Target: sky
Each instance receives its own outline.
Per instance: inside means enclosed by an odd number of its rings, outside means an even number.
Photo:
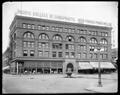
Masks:
[[[8,1],[10,2],[4,2],[2,5],[2,39],[2,52],[4,52],[7,48],[9,45],[9,34],[10,32],[9,27],[11,23],[14,18],[15,14],[16,13],[18,9],[34,12],[41,12],[45,13],[58,15],[71,17],[85,19],[97,21],[107,22],[112,24],[112,39],[111,37],[112,48],[117,48],[118,46],[118,2],[92,2],[83,2],[78,1],[74,2],[73,1],[69,2],[57,2],[59,1],[51,2],[17,2],[12,2]]]

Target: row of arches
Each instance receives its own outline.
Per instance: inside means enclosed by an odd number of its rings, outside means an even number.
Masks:
[[[34,34],[30,32],[25,32],[23,35],[24,38],[30,38],[34,39]],[[60,34],[56,34],[51,38],[54,40],[58,41],[62,41],[63,39],[61,35]],[[41,33],[38,37],[40,39],[49,40],[49,36],[45,33]],[[66,37],[66,41],[73,42],[75,41],[75,38],[73,36],[69,35]],[[78,39],[78,42],[87,42],[86,38],[82,36],[81,35]],[[90,39],[90,43],[98,43],[97,39],[95,37],[91,37]],[[104,38],[102,38],[100,42],[100,44],[108,44],[108,41]]]

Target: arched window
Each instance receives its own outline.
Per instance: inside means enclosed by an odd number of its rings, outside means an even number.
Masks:
[[[66,41],[73,42],[74,42],[74,38],[73,37],[69,35],[68,37],[67,35]]]
[[[81,42],[86,42],[86,41],[85,37],[79,37],[78,41]]]
[[[95,38],[91,38],[90,41],[90,43],[97,43],[97,39]]]
[[[104,37],[102,40],[101,38],[100,44],[108,44],[108,42]]]
[[[43,33],[39,35],[39,39],[44,39],[48,40],[48,35],[44,33]]]
[[[61,41],[62,39],[63,38],[59,35],[57,34],[53,36],[53,40],[56,40]]]
[[[25,32],[27,33],[24,33],[23,37],[24,35],[24,38],[34,38],[34,37],[33,33],[29,32]]]

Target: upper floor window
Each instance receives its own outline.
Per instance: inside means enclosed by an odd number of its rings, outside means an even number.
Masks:
[[[100,44],[108,44],[107,40],[104,38],[102,40],[101,38]]]
[[[48,35],[43,33],[39,35],[39,39],[44,39],[48,40]]]
[[[23,51],[23,56],[28,56],[28,51],[26,50]]]
[[[74,38],[71,36],[67,36],[66,40],[70,42],[74,42]]]
[[[77,40],[80,42],[86,42],[86,41],[85,37],[81,37]]]
[[[24,22],[22,25],[23,28],[26,28],[27,26]]]
[[[95,43],[96,44],[97,43],[97,39],[95,38],[91,38],[90,41],[90,43]]]
[[[62,49],[62,44],[58,43],[53,43],[52,46],[53,49]]]
[[[78,45],[78,50],[84,51],[88,49],[87,48],[85,45]]]
[[[24,33],[24,38],[34,38],[34,37],[33,33],[29,32],[25,32],[27,33]]]
[[[73,50],[75,49],[73,48],[75,48],[73,44],[66,44],[65,48],[66,46],[66,49]]]
[[[34,56],[34,50],[31,50],[30,52],[30,56]]]
[[[39,48],[46,48],[46,50],[49,46],[49,44],[45,42],[39,42],[38,45]]]
[[[53,40],[56,40],[61,41],[62,39],[63,38],[59,35],[54,35],[53,38]]]

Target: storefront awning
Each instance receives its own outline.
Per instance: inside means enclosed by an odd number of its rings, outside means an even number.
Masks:
[[[110,62],[100,62],[100,68],[109,69],[115,69],[114,65]],[[99,62],[90,62],[90,63],[94,68],[98,68]]]
[[[6,66],[5,68],[4,66],[2,70],[10,69],[10,66]]]
[[[82,69],[80,70],[85,69],[93,69],[93,67],[91,66],[92,65],[88,63],[90,62],[79,62],[79,70]]]

